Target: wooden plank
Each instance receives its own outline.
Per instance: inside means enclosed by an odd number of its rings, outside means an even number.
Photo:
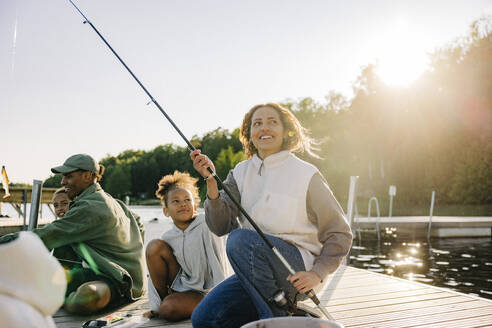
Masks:
[[[409,327],[419,327],[430,324],[452,323],[455,320],[466,318],[470,318],[486,316],[492,316],[492,306],[488,306],[486,307],[441,313],[437,313],[425,315],[416,314],[414,317],[399,319],[399,312],[394,313],[393,319],[389,319],[383,322],[378,322],[374,324],[365,322],[366,323],[356,324],[351,323],[351,319],[339,319],[334,316],[336,320],[342,323],[347,328],[377,327],[382,328]],[[368,321],[372,320],[368,316]]]
[[[420,296],[410,296],[401,298],[393,299],[387,299],[369,302],[363,302],[339,305],[335,306],[328,305],[327,307],[330,312],[346,311],[359,310],[357,309],[371,308],[369,309],[391,305],[404,304],[413,304],[424,301],[429,300],[436,300],[445,298],[449,298],[458,297],[458,296],[451,295],[444,293],[439,294],[432,294]],[[375,308],[374,311],[378,311]]]
[[[403,291],[386,293],[382,293],[370,295],[360,295],[351,297],[347,297],[333,298],[326,301],[326,304],[330,306],[363,302],[369,302],[386,299],[394,299],[402,297],[411,296],[427,295],[432,294],[440,293],[439,291],[425,288],[419,289],[405,290]]]
[[[479,328],[484,327],[482,328],[488,327],[488,328],[492,327],[492,316],[488,315],[489,316],[480,316],[471,318],[461,319],[457,319],[450,322],[449,321],[425,325],[419,325],[414,327],[425,328],[464,328],[468,327]]]
[[[393,282],[383,285],[377,285],[361,287],[357,288],[337,289],[329,293],[323,292],[319,293],[319,297],[322,301],[326,302],[333,298],[342,298],[340,297],[348,298],[357,296],[362,295],[375,295],[384,293],[388,293],[421,289],[420,287],[398,283]]]
[[[402,319],[411,319],[422,316],[442,314],[447,315],[448,312],[475,309],[488,306],[487,304],[479,301],[474,301],[470,302],[463,302],[452,304],[430,304],[427,302],[422,302],[425,304],[404,304],[407,306],[389,306],[382,309],[377,307],[377,310],[385,313],[379,313],[368,311],[359,311],[352,316],[348,313],[345,313],[345,317],[341,317],[337,314],[336,316],[338,320],[347,319],[346,323],[351,326],[373,324],[394,320],[395,318]],[[358,315],[365,312],[367,315]]]
[[[425,300],[417,302],[406,303],[390,304],[374,307],[368,307],[343,311],[336,311],[337,317],[341,318],[348,317],[354,318],[360,316],[380,314],[390,313],[392,314],[398,311],[402,311],[414,309],[426,309],[432,307],[441,307],[450,305],[461,304],[468,304],[476,301],[472,301],[458,297],[449,297],[445,298],[440,298]],[[478,304],[473,305],[478,307]]]

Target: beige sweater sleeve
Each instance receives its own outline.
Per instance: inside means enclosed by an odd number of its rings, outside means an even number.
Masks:
[[[324,280],[327,275],[335,271],[341,263],[345,256],[349,253],[352,242],[352,235],[350,227],[346,221],[343,210],[335,198],[327,183],[319,172],[311,178],[306,199],[306,207],[309,220],[318,227],[318,239],[322,244],[322,248],[319,256],[315,259],[312,271],[316,272]]]

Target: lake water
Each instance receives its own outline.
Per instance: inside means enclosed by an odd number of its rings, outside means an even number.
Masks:
[[[492,299],[492,243],[491,238],[434,238],[429,241],[425,240],[405,240],[384,235],[379,243],[373,236],[367,236],[360,242],[355,240],[350,255],[350,265],[368,270],[449,289],[486,298]]]
[[[382,239],[378,243],[373,234],[362,234],[362,241],[355,240],[350,253],[349,264],[355,267],[449,289],[490,299],[492,299],[492,238],[449,238],[425,240],[410,240],[395,236],[394,232],[382,233]],[[149,240],[159,236],[172,225],[171,219],[164,217],[161,206],[131,206],[132,210],[139,214],[147,228]],[[2,214],[14,217],[19,217],[11,206],[3,203]],[[52,214],[44,204],[43,213],[43,218],[53,218]],[[157,218],[158,225],[152,225],[152,221]],[[154,226],[159,229],[152,229]],[[29,214],[29,204],[27,210]]]

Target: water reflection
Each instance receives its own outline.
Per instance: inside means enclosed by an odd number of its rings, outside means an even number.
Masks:
[[[362,234],[361,240],[355,240],[350,255],[350,265],[361,268],[410,280],[447,288],[461,292],[492,299],[492,243],[490,238],[461,238],[433,239],[429,241],[405,240],[397,235],[396,229],[389,229],[383,231],[381,242],[376,239],[373,234]]]

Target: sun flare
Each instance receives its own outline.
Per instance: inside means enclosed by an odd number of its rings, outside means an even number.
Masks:
[[[383,38],[379,46],[379,54],[377,62],[377,73],[386,84],[394,86],[408,86],[418,78],[425,70],[428,64],[424,37],[411,28],[406,21],[401,19],[396,21],[393,28],[391,28]]]

